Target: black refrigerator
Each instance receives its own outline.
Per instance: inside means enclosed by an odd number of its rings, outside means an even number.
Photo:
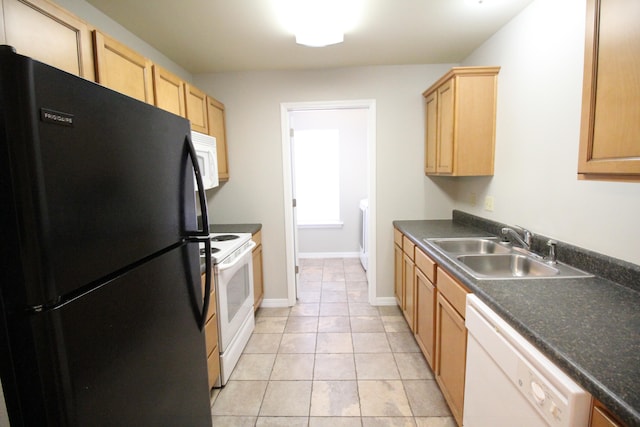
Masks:
[[[0,375],[11,426],[211,426],[211,420],[205,344],[202,326],[208,308],[201,287],[198,241],[208,234],[204,192],[195,193],[194,174],[200,178],[187,120],[21,55],[2,45],[0,55]],[[204,214],[204,228],[199,231],[196,218],[197,201]]]

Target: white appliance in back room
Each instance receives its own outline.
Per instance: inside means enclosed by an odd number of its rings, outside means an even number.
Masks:
[[[369,243],[368,238],[369,209],[368,199],[364,199],[360,201],[359,209],[360,207],[360,215],[359,244],[360,250],[359,255],[362,266],[366,271],[368,268],[368,254],[369,250],[368,247]]]

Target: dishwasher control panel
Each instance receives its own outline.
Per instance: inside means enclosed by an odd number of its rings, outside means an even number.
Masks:
[[[551,426],[563,426],[568,425],[563,416],[567,409],[568,402],[560,393],[531,367],[525,362],[520,360],[518,364],[517,383],[522,392]]]

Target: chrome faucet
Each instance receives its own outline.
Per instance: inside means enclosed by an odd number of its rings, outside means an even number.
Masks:
[[[509,240],[513,242],[517,243],[525,249],[530,250],[531,240],[533,235],[530,231],[525,229],[521,227],[517,227],[522,231],[523,237],[521,237],[519,233],[512,228],[508,227],[501,228],[501,233],[505,241]]]

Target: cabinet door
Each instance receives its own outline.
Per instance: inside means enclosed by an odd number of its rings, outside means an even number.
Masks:
[[[90,80],[94,80],[93,54],[91,43],[91,34],[86,24],[78,18],[49,2],[41,0],[4,0],[2,4],[4,11],[4,20],[6,39],[6,44],[13,46],[19,54],[25,55],[63,70]]]
[[[414,263],[410,256],[405,253],[403,255],[403,287],[404,293],[403,297],[404,303],[402,307],[404,316],[411,330],[414,330],[415,293],[415,268]]]
[[[207,98],[206,94],[195,87],[185,83],[185,85],[186,118],[190,120],[192,130],[206,134],[209,134],[209,130],[207,116]]]
[[[93,31],[96,60],[96,81],[105,86],[144,102],[154,104],[151,63],[148,59],[115,40],[97,31]]]
[[[640,172],[640,91],[640,83],[637,77],[640,73],[640,27],[637,22],[640,15],[640,2],[624,0],[587,0],[587,9],[585,61],[584,70],[581,131],[578,173],[606,178],[634,176],[637,181]]]
[[[437,92],[433,92],[432,94],[425,98],[425,114],[426,118],[425,143],[425,174],[436,173],[437,139]]]
[[[416,340],[431,368],[434,369],[435,319],[436,288],[417,267],[415,270],[416,276],[415,282],[416,286],[416,310],[415,333]]]
[[[454,87],[454,79],[451,79],[440,87],[437,91],[438,133],[437,162],[436,168],[438,173],[442,173],[449,174],[453,173],[454,145],[454,126],[455,122]]]
[[[403,253],[402,248],[397,245],[394,245],[394,293],[398,305],[401,309],[403,306],[403,297],[402,299],[403,291]]]
[[[210,135],[215,137],[216,141],[218,168],[218,177],[220,181],[227,181],[229,177],[228,158],[226,136],[225,117],[225,113],[224,104],[211,97],[207,97],[207,109],[209,132]]]
[[[463,318],[439,292],[437,296],[436,315],[436,367],[435,371],[436,379],[458,425],[462,425],[464,390],[467,334]]]
[[[184,91],[184,82],[177,76],[154,64],[152,68],[153,72],[153,88],[154,92],[155,106],[180,116],[186,117]]]
[[[253,250],[252,255],[252,259],[254,295],[254,311],[258,309],[262,301],[264,292],[263,285],[263,273],[262,250],[262,246],[260,245]]]

